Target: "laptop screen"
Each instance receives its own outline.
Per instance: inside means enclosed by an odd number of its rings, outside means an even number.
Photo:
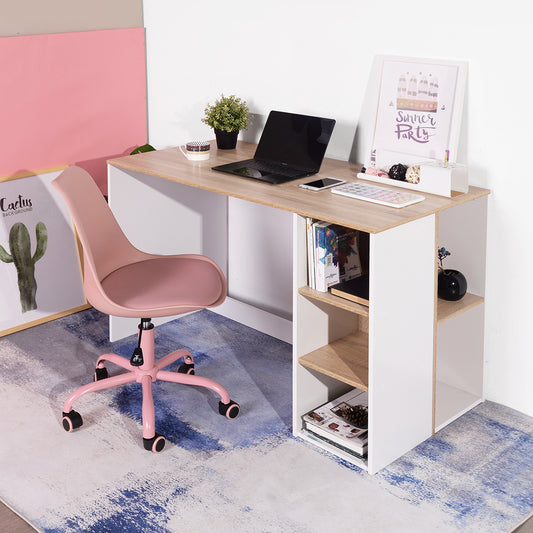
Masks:
[[[276,111],[271,111],[269,115],[261,136],[254,158],[260,160],[286,164],[290,166],[314,172],[318,172],[322,163],[336,120]]]

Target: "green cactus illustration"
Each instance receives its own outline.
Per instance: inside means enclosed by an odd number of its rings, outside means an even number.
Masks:
[[[35,253],[31,257],[31,242],[28,230],[23,223],[18,222],[13,225],[10,231],[9,238],[10,255],[0,244],[0,260],[6,263],[14,263],[18,276],[18,282],[22,312],[32,310],[37,308],[36,299],[37,284],[35,278],[35,263],[42,258],[46,250],[48,241],[47,228],[43,222],[37,223],[35,231],[37,240]]]

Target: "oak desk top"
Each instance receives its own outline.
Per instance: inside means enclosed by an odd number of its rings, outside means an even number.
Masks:
[[[353,163],[327,158],[323,161],[320,173],[315,176],[309,176],[282,184],[274,185],[254,179],[246,178],[211,170],[212,166],[251,158],[255,152],[256,144],[239,141],[236,150],[217,150],[215,141],[211,141],[211,155],[209,160],[196,162],[187,160],[177,148],[171,148],[111,159],[108,164],[122,169],[139,172],[179,183],[295,213],[304,216],[335,223],[370,233],[378,233],[399,225],[421,218],[489,194],[490,190],[470,186],[468,193],[462,194],[449,198],[421,192],[427,198],[423,201],[405,208],[394,208],[332,194],[329,189],[317,192],[300,188],[297,185],[322,177],[335,177],[350,181],[357,181],[357,174],[362,166]]]

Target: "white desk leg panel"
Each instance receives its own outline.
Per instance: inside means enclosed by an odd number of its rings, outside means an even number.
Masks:
[[[126,235],[135,246],[144,251],[151,253],[171,254],[184,253],[200,253],[212,258],[225,272],[227,265],[227,200],[225,196],[179,184],[171,181],[140,173],[108,166],[108,186],[110,206]],[[110,317],[110,333],[112,341],[135,333],[138,320]],[[171,320],[176,317],[153,320],[156,324]]]
[[[430,436],[432,431],[435,271],[435,216],[432,215],[371,236],[370,241],[370,256],[371,274],[370,278],[369,339],[369,457],[368,469],[370,473],[376,472]]]
[[[292,254],[293,250],[292,233],[292,214],[278,209],[235,198],[228,198],[228,281],[231,297],[249,303],[255,307],[266,310],[292,321]]]

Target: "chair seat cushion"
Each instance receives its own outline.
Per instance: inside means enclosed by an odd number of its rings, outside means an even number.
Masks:
[[[114,303],[126,308],[138,310],[140,317],[168,316],[169,310],[176,314],[196,308],[207,307],[216,303],[222,295],[225,286],[220,274],[214,265],[201,257],[179,256],[167,256],[150,259],[127,265],[109,274],[101,283],[105,293]]]

